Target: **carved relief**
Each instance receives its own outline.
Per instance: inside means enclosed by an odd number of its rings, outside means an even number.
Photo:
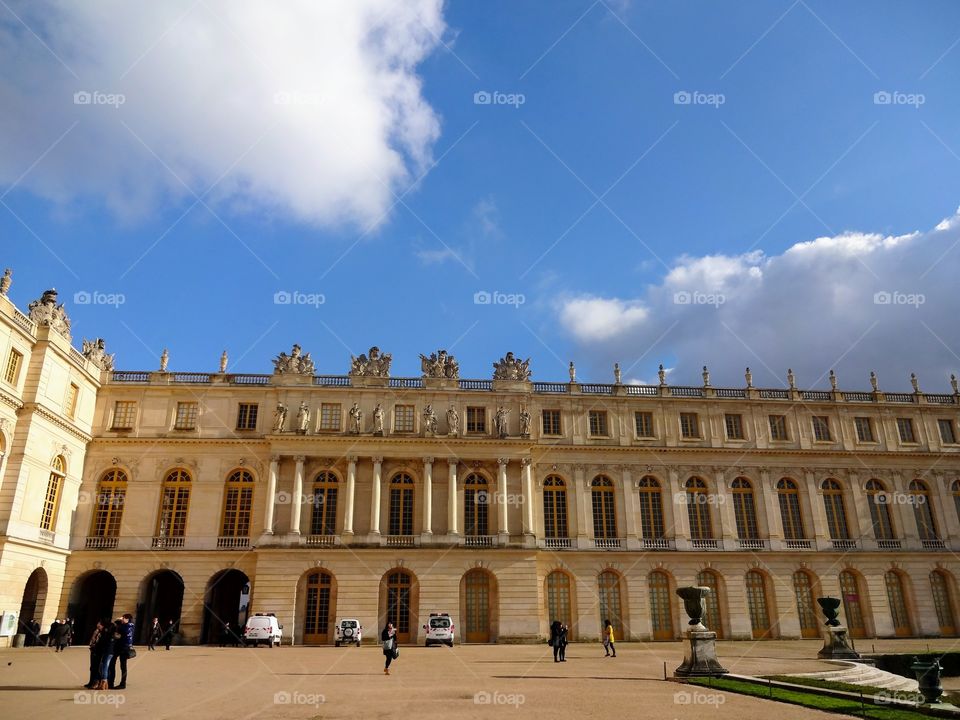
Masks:
[[[58,294],[55,289],[45,290],[40,299],[35,300],[28,305],[28,317],[39,326],[49,327],[69,341],[71,337],[71,323],[62,303],[57,305]]]

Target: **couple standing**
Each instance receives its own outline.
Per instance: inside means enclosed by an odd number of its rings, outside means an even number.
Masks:
[[[569,628],[558,620],[554,620],[551,624],[550,629],[550,637],[548,643],[553,649],[554,662],[566,662],[565,651],[568,642],[568,638]]]

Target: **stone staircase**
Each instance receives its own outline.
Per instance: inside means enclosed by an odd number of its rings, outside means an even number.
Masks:
[[[826,662],[839,666],[840,669],[813,673],[794,674],[798,677],[807,677],[885,689],[895,692],[918,692],[918,684],[916,680],[903,677],[874,667],[866,664],[848,661],[831,660]]]

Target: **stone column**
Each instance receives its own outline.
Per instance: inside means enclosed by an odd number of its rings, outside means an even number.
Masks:
[[[688,549],[690,545],[690,534],[689,521],[685,499],[685,490],[680,487],[679,472],[671,467],[668,471],[669,483],[669,493],[666,501],[670,503],[672,508],[674,529],[674,541],[677,549]]]
[[[348,461],[346,491],[345,506],[343,529],[343,535],[350,536],[354,534],[353,524],[354,516],[355,489],[357,456],[348,456]]]
[[[632,549],[639,549],[639,544],[637,528],[637,495],[630,466],[624,464],[621,468],[621,484],[627,548]]]
[[[582,548],[587,548],[589,540],[587,532],[588,515],[587,510],[587,503],[585,497],[585,474],[583,465],[576,465],[574,469],[574,481],[573,486],[575,506],[576,506],[577,540],[576,546]]]
[[[847,478],[854,511],[857,522],[857,530],[851,529],[851,536],[859,539],[860,545],[865,549],[876,549],[876,542],[874,534],[871,530],[872,526],[868,502],[860,483],[860,479],[857,473],[849,472]]]
[[[718,516],[721,524],[719,536],[722,540],[722,546],[728,549],[737,549],[739,546],[737,541],[738,535],[736,526],[735,511],[733,504],[733,496],[726,484],[723,469],[714,469],[714,477],[717,493]]]
[[[295,456],[296,465],[293,491],[291,501],[290,533],[294,535],[300,535],[300,520],[303,491],[303,476],[305,456]]]
[[[759,487],[761,494],[763,511],[767,525],[767,531],[771,549],[777,550],[781,549],[783,541],[783,529],[779,506],[779,499],[776,488],[777,479],[771,479],[769,470],[761,468]]]
[[[269,469],[267,493],[265,504],[264,534],[273,535],[275,500],[280,457],[276,455],[271,457]]]
[[[892,484],[895,495],[894,505],[904,542],[903,545],[905,549],[920,550],[920,543],[914,508],[912,504],[905,502],[907,498],[906,491],[909,481],[905,480],[901,474],[897,473],[893,476]]]
[[[432,536],[432,469],[434,457],[423,457],[424,466],[423,475],[424,479],[423,498],[423,520],[422,535],[427,536]]]
[[[932,491],[938,498],[945,524],[941,526],[941,538],[951,541],[952,548],[960,538],[960,520],[957,515],[954,497],[949,486],[950,480],[942,474],[934,474],[931,480]]]
[[[805,482],[813,526],[815,547],[819,549],[832,549],[823,501],[813,472],[804,470]]]
[[[532,458],[524,458],[521,460],[522,472],[523,494],[523,533],[525,537],[531,538],[535,537],[534,526],[534,496],[533,483],[532,462]]]
[[[382,456],[372,457],[373,463],[372,497],[371,506],[370,529],[371,535],[380,535],[381,499],[381,488]]]
[[[448,458],[448,534],[453,535],[459,535],[458,510],[457,472],[458,462],[458,458]]]
[[[498,458],[498,486],[499,502],[498,506],[499,514],[499,521],[498,528],[501,544],[506,544],[509,538],[508,519],[507,488],[507,468],[509,460],[506,458]]]

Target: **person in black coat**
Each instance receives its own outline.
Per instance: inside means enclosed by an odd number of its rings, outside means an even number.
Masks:
[[[553,650],[554,662],[560,662],[561,652],[562,647],[561,642],[561,635],[562,623],[555,619],[550,626],[550,635],[549,644]]]
[[[169,620],[162,637],[162,641],[167,651],[169,651],[175,634],[175,624],[173,619]]]
[[[396,635],[397,631],[392,622],[388,622],[386,626],[381,633],[382,651],[385,657],[384,675],[389,675],[389,668],[397,653],[397,639]]]
[[[56,641],[56,634],[59,628],[60,624],[59,619],[55,619],[51,625],[48,632],[46,641],[46,645],[50,647],[54,646]]]
[[[154,618],[149,632],[148,639],[148,650],[152,651],[155,650],[155,646],[159,643],[163,633],[163,631],[158,618]]]
[[[569,628],[565,625],[562,625],[559,634],[559,642],[560,650],[559,654],[561,663],[566,661],[565,654],[565,650],[568,643]]]
[[[88,689],[96,689],[99,682],[99,669],[101,661],[101,657],[98,653],[98,643],[104,627],[104,623],[99,620],[89,642],[90,657],[89,670],[89,679],[87,684],[82,687]]]
[[[72,639],[72,625],[68,622],[64,622],[59,624],[54,634],[54,643],[57,652],[63,652],[70,643]]]

